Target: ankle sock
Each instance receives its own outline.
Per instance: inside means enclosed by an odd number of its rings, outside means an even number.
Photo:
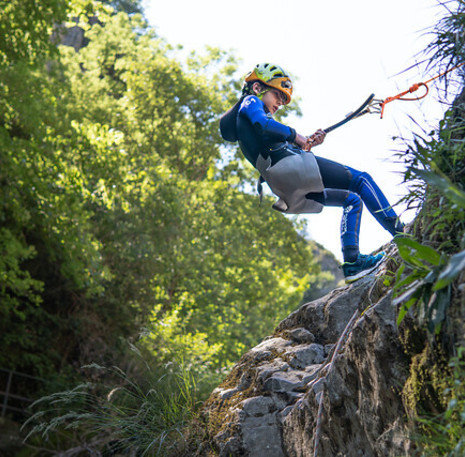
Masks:
[[[357,259],[359,254],[359,250],[358,246],[345,246],[342,251],[343,251],[343,254],[344,262],[354,263]]]

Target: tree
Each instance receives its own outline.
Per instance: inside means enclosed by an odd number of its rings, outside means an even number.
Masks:
[[[254,344],[299,301],[309,281],[317,281],[319,271],[307,242],[298,234],[295,222],[258,205],[257,199],[244,190],[251,172],[237,154],[224,166],[217,120],[235,97],[234,58],[214,48],[184,63],[164,40],[160,40],[139,14],[120,13],[103,15],[101,21],[85,27],[89,44],[78,52],[60,45],[59,52],[37,61],[32,69],[22,58],[2,72],[2,162],[3,242],[7,260],[1,267],[8,279],[1,291],[9,299],[2,302],[3,338],[18,349],[4,355],[0,363],[40,373],[117,357],[120,338],[136,337],[142,326],[150,326],[143,343],[153,348],[154,361],[165,362],[175,356],[192,363],[209,358],[218,368],[234,361],[246,347]],[[76,14],[71,6],[67,14]]]

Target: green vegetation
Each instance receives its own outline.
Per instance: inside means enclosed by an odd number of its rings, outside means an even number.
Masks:
[[[465,454],[465,439],[463,431],[465,426],[465,389],[463,381],[465,375],[464,348],[460,347],[456,356],[452,357],[449,364],[452,374],[448,380],[450,385],[443,390],[443,398],[446,404],[445,411],[438,415],[420,418],[419,421],[422,426],[423,434],[416,437],[423,448],[422,456],[437,456],[460,457]]]
[[[406,164],[405,181],[410,183],[410,192],[405,198],[410,206],[418,204],[421,208],[412,228],[410,236],[396,240],[403,263],[398,272],[395,288],[397,295],[396,302],[400,305],[398,323],[402,323],[406,353],[411,359],[409,378],[404,388],[404,402],[416,426],[412,439],[419,444],[418,456],[464,456],[463,428],[465,423],[463,392],[464,366],[463,288],[465,265],[465,134],[465,107],[463,70],[459,70],[458,80],[443,78],[446,88],[462,91],[441,122],[438,130],[416,138],[404,157]],[[425,50],[429,57],[429,68],[442,71],[464,62],[465,28],[465,2],[460,0],[443,20],[437,24],[432,44]],[[403,322],[407,314],[415,319]]]
[[[238,96],[235,58],[213,47],[182,61],[175,49],[154,33],[144,20],[139,1],[53,0],[37,2],[1,1],[0,10],[0,314],[1,366],[57,381],[64,391],[40,402],[35,431],[55,431],[49,442],[54,450],[75,446],[77,436],[82,444],[88,430],[93,441],[98,430],[111,430],[124,420],[152,435],[153,446],[141,441],[150,453],[173,438],[195,407],[238,357],[267,333],[298,304],[305,289],[326,279],[296,222],[270,210],[268,201],[260,207],[256,196],[246,191],[256,176],[233,146],[225,148],[219,135],[218,118]],[[65,27],[77,24],[85,31],[85,46],[78,51],[58,43],[67,34]],[[133,359],[125,341],[129,340],[143,352],[147,370],[157,375],[153,385],[147,374],[131,372]],[[80,367],[90,364],[123,369],[100,370],[98,376]],[[181,375],[181,379],[196,379],[195,395],[181,383],[173,382]],[[117,400],[108,400],[104,386],[110,383],[118,388]],[[115,446],[129,446],[129,435],[114,434]],[[79,406],[74,416],[60,415],[71,407],[67,400]],[[159,429],[165,415],[170,413],[169,431]],[[93,383],[84,392],[82,381],[90,376]],[[100,429],[92,419],[104,414]],[[34,446],[42,447],[36,433]],[[96,449],[106,444],[97,440]]]
[[[138,455],[179,455],[185,444],[184,435],[195,416],[199,395],[194,377],[187,370],[175,371],[160,367],[155,368],[147,364],[139,351],[133,347],[133,366],[131,376],[116,367],[108,368],[95,364],[83,367],[89,373],[89,377],[97,375],[98,381],[82,383],[65,392],[58,392],[40,399],[34,406],[39,412],[26,422],[29,432],[25,439],[29,446],[28,455],[41,455],[45,439],[49,453],[68,448],[78,455],[83,452],[88,454],[112,453]]]
[[[250,191],[253,172],[233,146],[224,147],[218,131],[218,117],[237,99],[236,58],[213,47],[185,60],[146,24],[138,1],[52,0],[38,2],[0,1],[0,345],[0,365],[50,379],[63,386],[62,392],[48,392],[35,406],[35,414],[27,424],[29,446],[20,451],[23,457],[70,449],[100,453],[123,452],[141,455],[189,455],[184,443],[195,443],[195,413],[199,404],[249,346],[253,346],[299,303],[309,284],[323,284],[327,277],[321,273],[310,244],[300,234],[298,223],[268,209]],[[462,93],[436,132],[414,141],[405,155],[405,179],[411,186],[406,202],[422,206],[409,237],[396,240],[403,260],[396,282],[399,322],[405,328],[404,341],[411,362],[409,378],[404,389],[405,403],[418,426],[415,437],[425,455],[463,455],[464,399],[463,383],[464,369],[463,282],[465,266],[465,98]],[[438,24],[435,40],[429,48],[431,67],[443,69],[465,61],[465,2],[459,1],[458,9]],[[58,44],[69,26],[77,24],[85,31],[86,45],[78,51]]]

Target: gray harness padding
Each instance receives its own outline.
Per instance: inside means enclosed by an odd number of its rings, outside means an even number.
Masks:
[[[321,203],[306,198],[305,195],[312,192],[323,192],[324,188],[318,165],[312,152],[301,152],[303,153],[290,155],[282,158],[271,167],[271,158],[264,159],[261,154],[257,158],[256,166],[274,194],[280,198],[273,204],[273,209],[289,214],[318,213],[322,211],[323,207]]]

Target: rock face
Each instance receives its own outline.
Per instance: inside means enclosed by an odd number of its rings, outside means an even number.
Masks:
[[[396,313],[391,301],[392,293],[387,282],[387,272],[393,270],[392,256],[395,248],[391,247],[388,258],[375,274],[370,275],[351,285],[342,287],[319,299],[303,305],[278,325],[274,334],[245,354],[222,385],[214,391],[203,409],[216,453],[221,457],[247,456],[260,457],[318,457],[357,456],[364,457],[409,455],[410,443],[405,435],[404,410],[400,394],[406,379],[408,366],[398,336]]]

